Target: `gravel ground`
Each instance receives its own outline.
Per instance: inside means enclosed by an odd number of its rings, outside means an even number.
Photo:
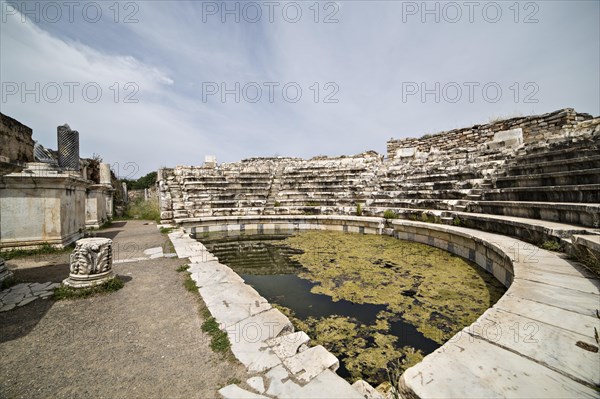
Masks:
[[[184,273],[178,273],[174,270],[184,262],[176,258],[161,258],[114,265],[114,270],[125,282],[124,288],[115,293],[83,299],[63,301],[37,300],[25,306],[0,314],[0,398],[88,398],[138,397],[143,398],[211,398],[219,396],[216,391],[221,387],[247,378],[244,367],[230,357],[215,353],[209,348],[210,338],[200,330],[202,320],[197,297],[183,289]],[[129,221],[99,232],[98,236],[113,237],[115,247],[135,249],[126,255],[121,254],[120,258],[136,257],[146,248],[161,246],[168,248],[165,244],[166,237],[158,232],[155,225],[139,221]],[[60,281],[68,275],[68,264],[53,264],[67,261],[68,254],[7,261],[19,281]]]

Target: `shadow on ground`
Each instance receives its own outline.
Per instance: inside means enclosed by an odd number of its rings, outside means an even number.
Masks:
[[[0,330],[0,343],[6,342],[21,338],[28,335],[44,317],[53,305],[55,301],[48,299],[38,299],[22,307],[13,309],[13,310],[0,313],[0,324],[2,327]]]
[[[47,299],[38,299],[24,306],[0,313],[0,343],[6,342],[27,336],[38,324],[57,301],[49,298]],[[68,276],[68,265],[59,265],[57,266],[48,266],[34,269],[18,270],[17,273],[35,271],[35,269],[60,269],[66,267]],[[126,275],[118,275],[125,285],[132,281],[133,277]],[[53,334],[59,336],[63,333],[67,333],[67,326],[61,329],[54,330]],[[30,282],[41,281],[48,276],[46,272],[40,280],[36,280],[35,273],[30,273],[29,277],[34,278]],[[72,299],[71,301],[81,301],[82,306],[85,306],[85,302],[87,298]],[[65,277],[61,277],[57,282],[61,282]],[[38,275],[41,271],[37,270]]]

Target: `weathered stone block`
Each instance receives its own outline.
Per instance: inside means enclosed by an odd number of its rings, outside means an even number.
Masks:
[[[70,257],[70,273],[68,278],[63,281],[65,285],[76,288],[81,288],[88,287],[103,283],[115,277],[112,267],[112,240],[105,238],[87,238],[77,241],[76,247]]]

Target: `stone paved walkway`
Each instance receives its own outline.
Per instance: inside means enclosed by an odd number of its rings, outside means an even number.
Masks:
[[[22,283],[0,291],[0,312],[8,311],[16,307],[23,306],[37,299],[46,299],[53,295],[54,288],[58,287],[61,284],[49,282],[43,283]]]

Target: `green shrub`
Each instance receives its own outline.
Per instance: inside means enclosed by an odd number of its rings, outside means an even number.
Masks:
[[[551,251],[560,251],[561,249],[561,244],[555,241],[550,241],[550,240],[542,243],[541,248]]]
[[[363,210],[361,204],[357,204],[356,207],[356,216],[362,216],[363,212]]]
[[[158,201],[156,199],[152,199],[148,200],[141,199],[134,202],[129,203],[125,212],[125,216],[129,218],[147,220],[152,220],[160,223],[160,213]]]
[[[436,223],[436,219],[434,215],[426,214],[428,213],[423,212],[421,216],[421,221],[428,223]]]
[[[456,217],[454,217],[453,221],[453,225],[456,226],[461,226],[462,223],[461,222],[460,218]]]
[[[383,215],[384,218],[387,219],[397,219],[398,217],[398,215],[392,210],[386,210]]]

